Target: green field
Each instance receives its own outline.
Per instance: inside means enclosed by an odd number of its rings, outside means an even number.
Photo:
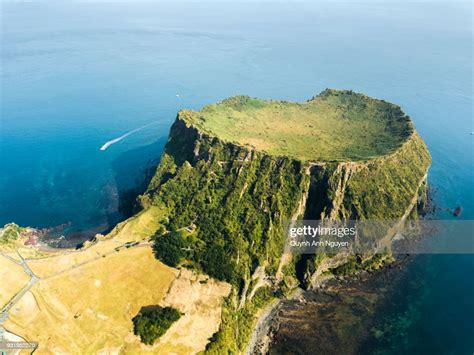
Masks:
[[[303,160],[316,161],[362,161],[391,152],[402,145],[413,132],[413,128],[409,118],[395,105],[350,91],[328,90],[304,103],[264,100],[243,96],[231,97],[219,103],[207,106],[198,112],[187,110],[180,111],[180,117],[207,133],[227,141],[250,146],[273,155],[288,156]]]

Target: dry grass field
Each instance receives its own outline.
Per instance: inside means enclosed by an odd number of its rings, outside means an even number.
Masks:
[[[160,304],[164,306],[171,306],[180,310],[183,314],[179,320],[171,326],[169,330],[152,346],[146,346],[139,343],[139,338],[130,334],[126,339],[126,343],[122,351],[126,354],[152,353],[165,355],[172,354],[194,354],[203,351],[211,336],[218,331],[221,320],[221,311],[224,297],[229,295],[231,288],[230,284],[210,279],[204,275],[199,275],[187,269],[182,269],[177,277],[173,282],[168,292]]]
[[[141,241],[153,235],[159,226],[159,221],[164,215],[159,207],[150,207],[150,208],[123,222],[100,242],[91,245],[81,250],[70,250],[64,251],[59,254],[48,257],[35,259],[28,262],[28,264],[35,274],[40,277],[47,277],[72,268],[82,264],[115,252],[117,248],[123,247],[124,243],[128,243]]]
[[[67,250],[59,254],[44,258],[41,258],[28,261],[28,264],[33,272],[40,278],[51,276],[78,266],[113,252],[120,244],[111,239],[93,245],[85,250]]]
[[[159,207],[155,206],[150,206],[149,208],[132,217],[125,222],[120,224],[116,230],[112,231],[111,236],[114,236],[115,240],[122,242],[136,242],[147,238],[151,236],[156,232],[160,225],[161,220],[166,217],[166,211]]]
[[[29,276],[25,272],[22,267],[11,260],[1,255],[0,256],[0,308],[2,308],[27,284],[29,280]]]
[[[204,350],[209,338],[218,330],[223,300],[230,292],[230,285],[184,269],[180,271],[162,264],[154,256],[147,238],[153,235],[159,226],[159,222],[164,215],[160,209],[153,207],[120,224],[110,235],[99,237],[98,241],[80,250],[57,251],[57,255],[27,261],[28,265],[40,280],[13,306],[4,325],[6,330],[29,341],[39,342],[38,354],[138,354],[144,353],[163,354],[191,354]],[[177,307],[183,315],[154,346],[145,346],[133,332],[132,319],[143,306],[158,305]],[[29,281],[21,266],[0,255],[0,275],[3,281],[0,285],[0,300],[3,304],[10,299]]]
[[[109,349],[119,349],[132,329],[132,319],[143,306],[158,304],[163,298],[178,272],[162,264],[155,259],[150,247],[137,247],[123,250],[43,280],[34,285],[31,289],[10,312],[9,318],[4,325],[6,329],[31,341],[40,342],[38,352],[42,354],[55,353],[90,354]]]

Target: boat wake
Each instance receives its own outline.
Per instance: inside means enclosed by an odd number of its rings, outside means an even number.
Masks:
[[[158,123],[156,122],[152,122],[148,124],[138,128],[132,130],[116,138],[106,142],[106,143],[101,146],[100,150],[103,151],[104,151],[112,145],[122,140],[128,136],[145,128],[153,124]]]

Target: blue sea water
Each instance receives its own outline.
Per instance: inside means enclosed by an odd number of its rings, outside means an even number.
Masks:
[[[305,100],[327,88],[352,89],[399,104],[413,119],[434,157],[429,177],[440,218],[451,218],[445,209],[463,205],[462,219],[474,218],[473,109],[472,71],[473,63],[472,2],[431,1],[419,2],[377,2],[205,3],[183,2],[168,4],[113,2],[61,3],[60,2],[1,2],[0,225],[12,221],[22,225],[45,227],[66,224],[66,233],[109,228],[124,216],[119,212],[120,196],[143,182],[146,170],[155,164],[177,111],[182,108],[196,108],[235,94],[292,100]],[[386,352],[473,354],[474,348],[473,320],[474,316],[474,257],[470,255],[422,256],[407,272],[410,281],[401,286],[399,298],[387,312],[387,322],[396,322],[408,314],[404,332],[395,333],[378,350]],[[149,123],[149,128],[133,133],[102,152],[99,148],[108,141]]]

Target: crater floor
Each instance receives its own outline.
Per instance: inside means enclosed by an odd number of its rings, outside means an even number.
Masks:
[[[317,161],[362,161],[390,153],[402,145],[413,132],[413,126],[409,117],[402,112],[399,106],[350,91],[343,91],[327,89],[317,96],[303,103],[257,99],[246,96],[235,96],[205,107],[200,111],[182,110],[179,116],[211,136],[216,136],[225,141],[251,146],[272,155],[284,155],[302,160]]]

